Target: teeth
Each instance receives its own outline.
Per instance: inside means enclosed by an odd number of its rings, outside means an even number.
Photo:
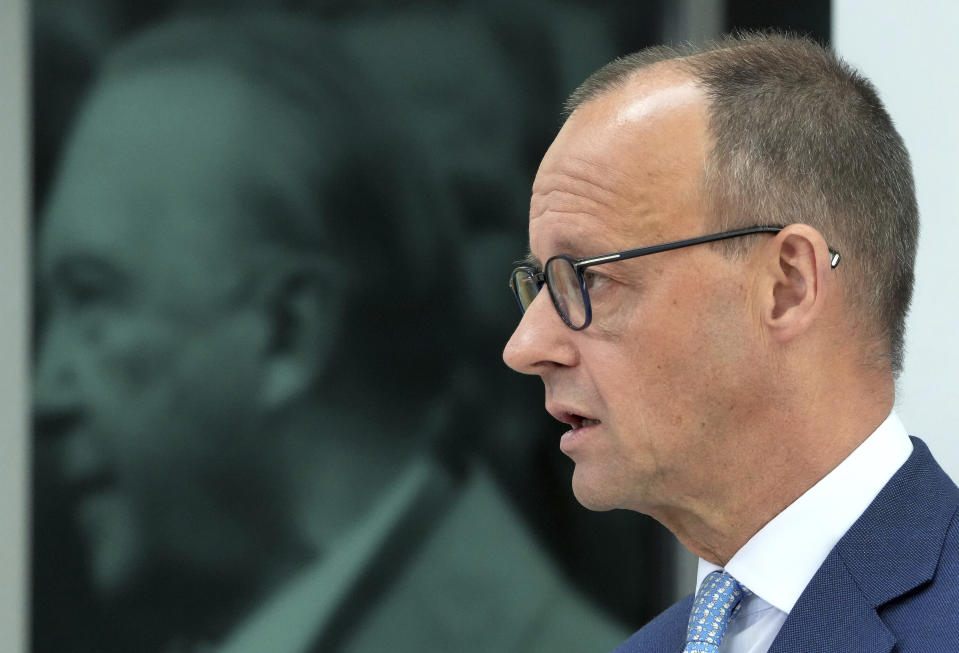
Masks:
[[[581,428],[583,427],[595,425],[600,423],[600,421],[595,419],[583,419],[580,426]]]

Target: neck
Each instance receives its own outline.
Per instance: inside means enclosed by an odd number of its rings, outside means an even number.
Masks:
[[[736,436],[724,460],[718,462],[735,472],[725,475],[736,481],[720,487],[712,477],[688,497],[681,505],[665,506],[655,515],[693,554],[723,567],[741,547],[766,524],[840,464],[874,431],[891,412],[894,399],[894,384],[890,374],[863,375],[861,368],[855,375],[835,375],[831,369],[829,379],[820,378],[818,384],[800,389],[795,387],[768,402],[775,407],[762,416],[753,415]]]
[[[283,439],[281,454],[289,471],[286,478],[290,484],[291,510],[297,521],[298,528],[319,552],[326,550],[355,525],[362,515],[366,514],[414,457],[423,438],[409,427],[399,424],[384,425],[363,415],[325,407],[301,411],[291,423]]]

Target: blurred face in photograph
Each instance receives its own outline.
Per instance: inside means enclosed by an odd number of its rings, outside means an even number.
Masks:
[[[687,491],[697,492],[715,481],[709,467],[698,460],[720,465],[734,448],[728,440],[745,405],[736,399],[737,388],[749,382],[742,342],[749,330],[745,309],[744,264],[708,246],[698,246],[591,267],[587,278],[593,313],[592,324],[578,332],[564,325],[544,287],[529,307],[504,350],[505,362],[516,370],[543,378],[547,411],[570,426],[558,445],[575,463],[572,488],[581,504],[594,509],[628,508],[660,517],[682,501]],[[650,73],[579,107],[570,117],[545,156],[533,184],[529,225],[530,251],[540,266],[557,253],[585,258],[709,233],[708,207],[703,188],[708,142],[706,104],[700,89],[677,73],[657,74]]]
[[[108,81],[93,94],[74,131],[40,224],[38,263],[42,321],[38,344],[36,403],[41,428],[53,434],[63,479],[75,501],[78,527],[89,554],[93,584],[105,595],[119,595],[149,572],[170,565],[217,574],[240,568],[255,558],[276,503],[260,464],[269,454],[269,436],[261,431],[261,358],[267,331],[262,316],[244,294],[246,245],[235,226],[245,209],[241,190],[270,143],[257,127],[272,111],[247,86],[220,70],[199,67],[144,72]]]

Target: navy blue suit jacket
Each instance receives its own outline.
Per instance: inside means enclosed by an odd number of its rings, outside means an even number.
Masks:
[[[833,549],[801,595],[771,647],[769,653],[867,653],[959,651],[959,489],[935,461],[923,442],[913,437],[914,451],[865,511]],[[686,627],[692,600],[691,595],[666,610],[616,649],[616,653],[680,653],[684,647]]]

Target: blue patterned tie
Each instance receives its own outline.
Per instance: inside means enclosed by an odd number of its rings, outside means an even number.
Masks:
[[[683,653],[719,653],[719,646],[730,618],[737,613],[743,598],[752,593],[726,572],[714,571],[705,577],[696,595],[688,623],[687,640]]]

